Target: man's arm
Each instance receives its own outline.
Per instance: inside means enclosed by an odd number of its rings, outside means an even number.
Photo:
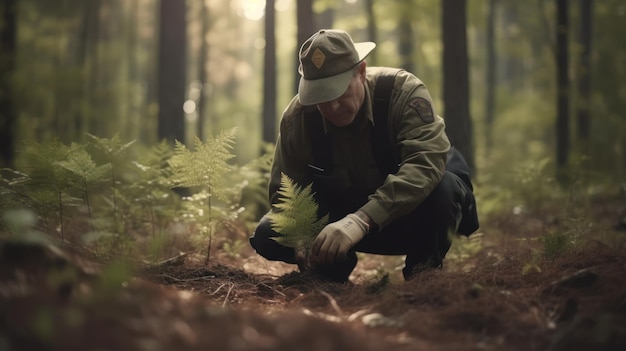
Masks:
[[[369,197],[369,201],[360,209],[381,229],[392,221],[414,210],[432,191],[441,179],[445,170],[446,155],[450,147],[450,143],[445,132],[445,124],[443,119],[437,115],[432,107],[432,99],[427,89],[420,80],[411,75],[399,78],[405,79],[399,92],[391,103],[391,107],[389,116],[396,143],[395,149],[399,150],[401,163],[398,172],[388,175],[384,183]]]

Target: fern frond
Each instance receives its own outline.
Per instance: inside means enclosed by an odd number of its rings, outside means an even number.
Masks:
[[[233,167],[226,162],[236,156],[231,151],[233,148],[237,127],[226,131],[222,131],[216,138],[207,140],[204,144],[199,138],[195,137],[193,144],[194,148],[193,151],[177,140],[174,149],[174,156],[168,161],[174,173],[174,182],[176,186],[189,187],[206,187],[212,190],[212,192],[219,192],[219,185],[225,174],[229,172]]]
[[[99,149],[111,160],[116,158],[128,150],[135,142],[135,140],[125,143],[122,142],[118,132],[113,137],[109,138],[101,138],[91,134],[87,133],[87,136],[92,140],[94,145]]]
[[[272,229],[282,235],[273,239],[282,245],[294,248],[309,248],[317,235],[329,221],[329,216],[326,215],[321,218],[317,219],[318,207],[312,191],[312,183],[305,187],[300,187],[290,178],[286,174],[281,174],[281,185],[278,192],[282,201],[274,205],[274,210],[268,216],[271,223]]]
[[[67,159],[53,163],[65,169],[79,179],[80,183],[76,185],[79,187],[90,186],[98,182],[104,181],[111,170],[111,164],[109,163],[99,166],[94,162],[90,154],[85,150],[84,146],[73,143],[68,151]]]

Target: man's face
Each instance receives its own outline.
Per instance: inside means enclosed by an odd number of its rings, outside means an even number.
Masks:
[[[331,123],[338,127],[344,127],[350,125],[354,120],[364,100],[365,92],[364,86],[365,78],[365,65],[363,64],[352,78],[348,87],[342,96],[334,100],[316,105],[322,116]]]

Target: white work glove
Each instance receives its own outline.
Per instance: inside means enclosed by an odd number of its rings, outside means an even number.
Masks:
[[[355,214],[351,213],[342,219],[338,221],[328,224],[317,236],[312,245],[312,253],[316,262],[320,264],[331,264],[340,259],[344,259],[348,251],[362,239],[369,230],[369,224]]]

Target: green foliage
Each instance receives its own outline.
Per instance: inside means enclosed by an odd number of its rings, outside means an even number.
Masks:
[[[239,258],[242,251],[248,244],[249,243],[245,240],[244,240],[228,238],[223,242],[222,246],[222,250],[228,255],[234,258]]]
[[[234,128],[221,132],[216,138],[207,140],[206,144],[196,137],[194,139],[194,150],[189,150],[182,142],[177,141],[175,147],[175,155],[170,161],[174,174],[174,182],[176,186],[187,187],[201,187],[211,189],[214,195],[218,196],[221,194],[219,185],[225,174],[229,172],[233,168],[226,162],[234,157],[231,152],[238,128]]]
[[[232,128],[221,132],[216,138],[210,138],[204,143],[198,138],[194,137],[194,150],[190,150],[183,144],[177,141],[175,147],[175,154],[169,161],[173,174],[173,185],[183,187],[200,188],[200,191],[193,195],[185,198],[184,207],[188,210],[184,218],[189,222],[199,224],[200,232],[209,236],[206,263],[210,260],[212,237],[218,221],[228,217],[228,210],[220,213],[214,213],[213,196],[218,200],[227,201],[229,197],[233,193],[232,188],[223,183],[226,179],[226,174],[232,171],[233,167],[226,162],[235,157],[231,152],[238,128]]]
[[[140,249],[154,260],[178,251],[172,244],[176,242],[186,248],[215,232],[216,224],[236,219],[245,209],[241,204],[243,191],[250,183],[257,182],[262,167],[252,162],[248,168],[238,168],[227,163],[233,156],[230,152],[237,130],[231,129],[204,143],[196,140],[194,150],[189,150],[180,143],[175,147],[164,141],[151,147],[122,141],[118,134],[109,139],[89,135],[89,143],[66,145],[55,140],[42,143],[28,142],[19,151],[16,164],[18,169],[2,169],[0,175],[0,211],[5,214],[0,221],[4,233],[24,232],[25,226],[33,226],[33,231],[45,236],[61,231],[61,238],[73,241],[79,239],[97,254],[106,258],[135,256]],[[192,185],[195,192],[182,198],[172,188]]]
[[[52,243],[50,237],[41,232],[36,229],[37,218],[35,213],[30,210],[20,209],[11,209],[2,212],[2,221],[6,226],[10,235],[9,239],[13,242],[19,242],[25,244],[37,244],[46,245]]]
[[[114,261],[107,265],[98,277],[98,279],[95,284],[94,290],[94,294],[91,298],[95,302],[101,302],[109,300],[115,296],[118,291],[128,285],[128,280],[132,278],[132,271],[130,266],[128,263],[120,261]]]
[[[236,182],[242,185],[240,202],[245,205],[245,211],[241,214],[246,222],[256,225],[256,220],[265,214],[270,210],[268,199],[267,185],[269,181],[273,156],[274,144],[267,143],[263,146],[261,156],[242,166],[238,170],[234,175]]]
[[[312,191],[312,183],[303,188],[295,184],[295,182],[286,175],[282,173],[281,178],[281,186],[278,193],[281,197],[282,202],[276,203],[272,212],[268,214],[273,229],[283,236],[272,238],[283,245],[288,247],[297,248],[309,248],[318,233],[322,230],[329,220],[328,214],[318,220],[318,205],[314,198]]]
[[[452,244],[449,251],[446,256],[446,259],[455,260],[461,261],[473,256],[479,252],[484,249],[481,233],[476,233],[469,237],[460,236],[457,234],[452,232],[448,232],[448,238]]]
[[[541,237],[541,241],[543,245],[543,252],[546,258],[552,259],[560,256],[567,252],[567,251],[571,246],[572,242],[569,234],[562,232],[554,232],[552,233],[547,233]]]

